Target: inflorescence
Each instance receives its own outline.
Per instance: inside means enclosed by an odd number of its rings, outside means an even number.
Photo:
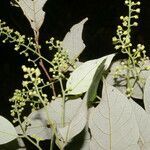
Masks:
[[[150,68],[144,66],[146,62],[149,58],[146,55],[145,45],[139,44],[134,49],[131,39],[131,29],[134,27],[138,26],[138,24],[137,20],[139,17],[140,9],[139,7],[141,3],[138,1],[139,2],[135,2],[131,0],[125,0],[125,5],[129,6],[128,7],[128,12],[129,10],[128,16],[121,16],[120,19],[122,21],[122,25],[118,25],[116,33],[116,36],[113,37],[112,40],[116,50],[120,50],[123,54],[127,54],[128,55],[128,59],[122,60],[120,66],[117,66],[114,76],[116,82],[119,80],[125,80],[126,82],[126,93],[129,97],[133,94],[133,90],[135,83],[136,82],[140,82],[140,80],[143,80],[140,76],[139,74],[144,70],[148,70]],[[131,80],[132,78],[132,82]]]
[[[14,120],[14,122],[16,122],[18,121],[17,117],[15,119],[16,114],[18,116],[21,116],[22,111],[23,111],[25,106],[28,104],[32,107],[32,110],[35,110],[40,109],[40,105],[47,105],[49,101],[48,102],[47,94],[44,93],[43,90],[45,87],[50,86],[50,82],[44,83],[43,79],[40,78],[41,73],[39,69],[37,68],[30,68],[23,65],[22,68],[24,73],[24,80],[22,83],[23,88],[22,90],[16,89],[13,96],[10,100],[10,102],[14,103],[12,105],[11,115],[15,118]]]
[[[0,35],[4,38],[3,43],[7,42],[15,44],[15,46],[14,50],[19,52],[20,54],[24,54],[28,59],[29,62],[32,62],[32,66],[34,63],[34,67],[31,68],[24,65],[23,64],[22,69],[24,73],[24,79],[22,83],[23,88],[21,90],[17,89],[15,91],[13,97],[9,100],[12,104],[12,108],[11,113],[14,119],[13,123],[19,122],[20,119],[19,119],[23,112],[25,107],[29,105],[33,109],[31,110],[36,110],[46,106],[49,102],[47,94],[44,93],[44,89],[47,88],[51,88],[55,82],[63,79],[67,79],[65,76],[65,74],[68,70],[70,67],[74,69],[74,65],[69,58],[67,52],[63,49],[62,44],[59,40],[55,41],[53,37],[48,41],[46,41],[46,43],[49,47],[49,51],[54,50],[55,52],[54,56],[52,60],[49,60],[41,55],[37,50],[42,48],[41,47],[41,46],[35,43],[33,38],[28,38],[27,39],[25,35],[21,35],[18,31],[15,31],[7,26],[5,22],[0,21]],[[39,68],[38,69],[37,61],[41,59],[45,61],[45,62],[49,64],[49,72],[51,76],[52,74],[52,80],[49,81],[45,83],[45,78],[44,81],[41,77],[41,72]],[[30,53],[34,54],[34,56],[38,56],[34,59],[30,58]],[[52,100],[56,98],[56,96],[52,94]],[[61,97],[62,92],[61,94],[58,94],[58,97]]]

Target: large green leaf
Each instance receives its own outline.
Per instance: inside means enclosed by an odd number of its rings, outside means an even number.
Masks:
[[[8,120],[1,116],[0,117],[0,144],[4,144],[9,142],[17,138],[18,136],[14,127]]]
[[[79,23],[74,25],[70,30],[71,31],[67,33],[63,40],[63,47],[68,53],[69,59],[73,61],[81,54],[85,47],[85,45],[82,39],[82,34],[84,23],[89,19],[87,18],[84,19],[80,22]]]
[[[144,104],[146,112],[150,113],[150,76],[149,76],[146,81],[146,83],[144,89]]]
[[[45,15],[45,13],[42,9],[47,0],[35,0],[37,1],[33,0],[13,0],[12,3],[12,4],[15,3],[13,4],[18,4],[19,6],[22,10],[24,14],[27,18],[29,21],[31,26],[34,31],[35,32],[39,32],[39,30],[41,26],[43,23]]]
[[[26,134],[32,136],[32,137],[36,137],[41,140],[51,139],[51,128],[48,128],[48,117],[46,111],[47,111],[50,118],[55,122],[57,127],[59,127],[61,126],[61,122],[62,106],[62,98],[57,98],[46,106],[46,107],[41,109],[37,111],[32,112],[28,117],[29,122],[31,125],[27,127],[27,129]],[[65,104],[65,125],[68,125],[74,117],[76,113],[80,107],[82,103],[82,99],[80,98],[73,100],[68,100]],[[17,128],[17,132],[21,134],[22,134],[21,128],[19,126],[15,128]],[[25,124],[26,123],[23,123],[23,127]]]
[[[101,58],[88,61],[79,66],[72,74],[71,72],[71,75],[67,82],[66,87],[68,91],[68,94],[73,95],[81,94],[87,91],[89,88],[91,84],[96,71],[98,67],[103,61],[104,60],[106,59],[105,65],[105,69],[107,69],[109,66],[115,54],[110,54],[112,55],[108,55]]]
[[[104,85],[102,95],[102,99],[99,105],[95,108],[91,109],[91,111],[89,119],[89,125],[92,137],[91,139],[90,146],[90,150],[139,150],[139,145],[137,144],[139,137],[139,131],[135,117],[132,107],[127,97],[120,92],[114,87],[104,82]]]
[[[84,128],[86,126],[88,113],[87,110],[87,93],[84,97],[84,98],[81,104],[78,108],[74,116],[70,122],[70,123],[66,125],[63,127],[58,127],[58,131],[59,139],[63,140],[62,141],[62,142],[61,146],[64,147],[70,142],[72,138],[73,138],[81,132]]]
[[[88,124],[83,131],[78,135],[74,138],[72,140],[67,146],[66,148],[65,146],[65,150],[90,150],[90,145],[89,147],[90,143],[90,134],[88,130]]]
[[[150,114],[149,114],[140,106],[132,100],[130,100],[130,101],[132,105],[133,110],[135,114],[137,122],[139,129],[140,136],[139,143],[141,150],[149,150],[150,148]]]

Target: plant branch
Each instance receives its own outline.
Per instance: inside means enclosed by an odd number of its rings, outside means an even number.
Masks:
[[[62,94],[62,108],[61,121],[62,127],[66,126],[65,125],[65,91],[63,85],[61,77],[59,80]]]

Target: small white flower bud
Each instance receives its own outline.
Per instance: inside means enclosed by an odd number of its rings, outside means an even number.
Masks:
[[[135,22],[134,21],[133,26],[138,26],[138,24],[139,23]]]
[[[122,16],[120,16],[120,19],[123,20],[125,18]]]
[[[135,11],[138,13],[140,13],[140,8],[137,8]]]
[[[119,40],[115,37],[113,37],[112,40],[113,42],[117,42]]]
[[[138,15],[135,15],[134,18],[137,19],[139,18]]]
[[[135,4],[140,5],[142,3],[139,1]]]
[[[126,6],[129,2],[128,0],[125,0],[125,1]]]
[[[131,51],[135,53],[136,51],[136,49],[134,49]]]

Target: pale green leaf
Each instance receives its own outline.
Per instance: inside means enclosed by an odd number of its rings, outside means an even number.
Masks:
[[[65,150],[90,150],[90,145],[89,147],[90,143],[90,137],[91,139],[90,134],[88,130],[88,125],[86,125],[85,129],[79,134],[74,138],[73,138],[69,144],[65,147]]]
[[[74,116],[68,125],[67,125],[63,127],[58,127],[58,130],[57,128],[60,137],[58,138],[61,139],[63,142],[63,147],[65,147],[71,140],[73,138],[77,135],[84,129],[87,122],[87,93],[84,97],[84,98],[82,102],[76,111],[75,115]]]
[[[150,113],[150,77],[148,77],[146,81],[146,83],[144,89],[144,104],[146,112]]]
[[[82,38],[82,34],[84,23],[89,19],[87,18],[84,19],[80,22],[79,23],[74,25],[70,30],[71,31],[67,33],[63,40],[63,45],[64,51],[65,49],[68,53],[69,58],[70,60],[74,60],[81,54],[85,47],[85,43],[84,45]]]
[[[104,67],[105,69],[105,65],[104,65],[106,60],[107,59],[103,60],[103,61],[99,66],[96,71],[91,84],[89,89],[87,93],[88,93],[88,106],[91,106],[96,97],[97,93],[98,86],[100,81],[102,78],[103,74],[105,70]]]
[[[48,122],[47,124],[46,120],[43,119],[41,115],[40,117],[40,114],[36,114],[35,116],[31,116],[30,120],[31,120],[30,122],[31,126],[28,126],[26,133],[26,134],[31,136],[32,137],[41,141],[43,140],[50,139],[51,137],[51,130],[52,129],[48,128]]]
[[[45,116],[43,116],[41,112],[43,110],[40,110],[32,112],[27,118],[26,121],[27,122],[31,125],[27,127],[26,134],[31,136],[32,137],[41,141],[43,140],[50,139],[51,137],[51,130],[52,129],[48,128],[48,124],[46,118],[45,120]],[[23,134],[22,130],[19,124],[16,128],[17,133],[19,134]],[[26,128],[26,123],[24,122],[23,121],[22,126],[25,130]]]
[[[140,133],[139,131],[140,135],[140,144],[141,150],[149,150],[150,146],[150,114],[149,114],[140,106],[132,100],[130,100],[130,101],[132,105],[133,110],[135,114],[139,129]]]
[[[33,137],[37,137],[38,139],[43,140],[50,139],[51,137],[51,128],[48,128],[48,117],[46,112],[48,112],[49,117],[55,122],[57,127],[60,127],[61,125],[61,116],[63,108],[62,105],[62,98],[57,98],[46,106],[46,107],[41,109],[37,111],[32,112],[28,117],[29,123],[32,124],[28,127],[26,132],[28,136],[29,135]],[[69,124],[72,119],[76,113],[82,102],[82,99],[78,98],[80,99],[70,100],[68,100],[65,104],[65,125]],[[16,129],[18,133],[22,134],[21,128],[18,126]],[[25,126],[25,123],[23,123],[23,126]]]
[[[115,54],[110,54],[112,55],[108,55],[101,58],[88,61],[79,66],[75,71],[71,73],[71,75],[68,80],[66,85],[67,91],[68,89],[68,94],[72,95],[81,94],[87,91],[89,88],[91,84],[96,71],[99,65],[106,59],[105,65],[105,69],[109,69],[108,68]]]
[[[92,136],[90,144],[90,150],[138,150],[139,146],[137,144],[139,137],[139,131],[135,117],[132,107],[129,101],[125,95],[124,95],[114,87],[104,82],[104,85],[102,95],[102,99],[99,105],[91,110],[89,121],[89,126]]]
[[[90,150],[90,134],[88,130],[87,130],[85,134],[84,140],[80,150]]]
[[[0,145],[3,144],[7,143],[17,138],[18,136],[14,127],[7,119],[1,116],[0,117]]]
[[[12,1],[12,3],[16,3],[15,4],[17,3],[22,10],[24,14],[27,18],[29,21],[32,28],[35,32],[38,32],[40,28],[43,23],[45,15],[45,13],[42,9],[47,0],[15,0],[15,2]]]

